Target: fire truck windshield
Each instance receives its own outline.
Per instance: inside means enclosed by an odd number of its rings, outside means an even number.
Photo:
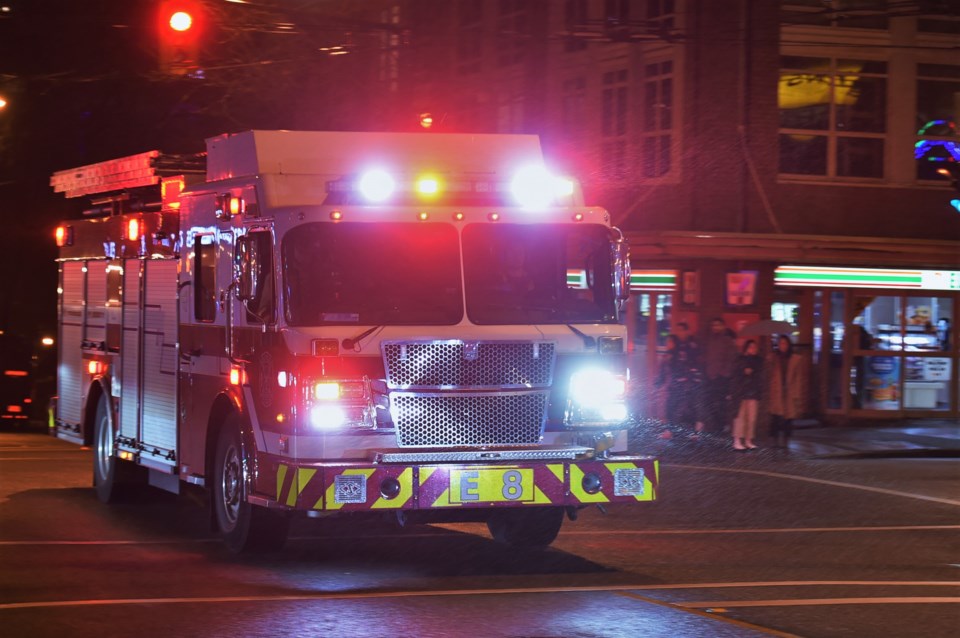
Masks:
[[[449,325],[458,323],[463,315],[457,230],[453,225],[442,223],[340,223],[307,223],[292,229],[282,240],[282,256],[287,320],[292,325]]]
[[[612,323],[616,321],[608,228],[599,225],[545,224],[473,224],[463,230],[463,242],[467,316],[476,324],[576,323]]]

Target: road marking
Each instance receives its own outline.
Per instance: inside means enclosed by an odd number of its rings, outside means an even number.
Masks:
[[[561,532],[559,539],[572,536],[624,536],[647,535],[695,535],[805,533],[842,532],[924,531],[951,531],[960,530],[960,525],[918,525],[913,526],[837,527],[787,528],[744,528],[700,530],[694,529],[664,530],[621,530],[567,531]],[[211,543],[221,541],[216,538],[206,539],[127,540],[36,540],[32,539],[0,541],[0,546],[21,546],[42,545],[47,546],[68,545],[137,545]],[[390,534],[318,536],[293,536],[288,540],[313,542],[327,540],[366,540],[387,539],[402,540],[408,538],[457,538],[457,536],[440,532]],[[470,532],[463,532],[459,530],[450,530],[460,534],[475,535]]]
[[[847,605],[882,604],[951,604],[960,603],[960,597],[879,597],[877,598],[839,598],[805,599],[764,600],[750,601],[701,601],[672,603],[677,606],[687,608],[713,608],[717,607],[730,608],[757,607],[806,606]]]
[[[889,586],[959,586],[958,582],[872,581],[785,581],[781,582],[742,583],[698,583],[659,585],[580,586],[562,587],[504,588],[424,591],[346,592],[322,592],[293,595],[206,596],[161,598],[93,599],[0,603],[0,611],[13,609],[134,605],[257,602],[290,602],[335,600],[470,596],[566,593],[628,593],[634,591],[746,587],[777,587],[789,585],[866,585]],[[673,603],[658,600],[663,605],[697,608],[702,607],[720,607],[751,606],[751,601]],[[835,599],[840,601],[849,600],[876,601],[880,600],[946,602],[960,602],[960,598],[930,597],[926,598],[893,598]],[[772,606],[776,603],[788,604],[795,601],[787,600],[781,601],[752,601],[761,604],[756,606]],[[631,594],[637,599],[648,600],[640,594]],[[806,599],[827,601],[832,599]]]
[[[794,480],[837,487],[842,487],[883,494],[903,497],[951,505],[960,506],[960,501],[949,499],[868,486],[819,479],[796,475],[745,469],[714,467],[709,466],[664,464],[662,468],[677,468],[712,471],[749,474]]]
[[[687,529],[665,530],[607,530],[585,531],[576,530],[562,531],[559,537],[583,535],[688,535],[723,534],[760,534],[785,533],[854,532],[903,531],[947,531],[960,529],[960,525],[914,525],[912,526],[877,526],[831,527],[787,528],[744,528],[722,529]]]
[[[705,611],[695,608],[684,608],[687,612],[700,617],[721,622],[779,638],[800,638],[796,635],[764,627],[740,620],[723,616]],[[617,592],[616,595],[671,609],[676,610],[677,606],[669,602],[659,600],[631,592]]]

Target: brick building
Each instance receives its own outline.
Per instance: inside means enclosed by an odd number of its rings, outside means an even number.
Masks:
[[[955,124],[960,113],[960,5],[938,0],[785,0],[776,3],[741,0],[412,0],[365,5],[362,11],[391,26],[378,37],[376,77],[369,77],[368,117],[391,127],[413,126],[418,113],[429,112],[440,130],[539,133],[549,158],[582,180],[588,200],[607,207],[632,242],[635,294],[626,313],[637,376],[645,383],[656,368],[659,348],[677,320],[701,330],[711,317],[723,316],[734,329],[768,317],[794,323],[796,341],[808,358],[811,378],[810,411],[822,416],[958,415],[958,346],[945,330],[960,312],[960,213],[950,203],[960,196],[937,170],[960,158]],[[863,328],[871,338],[852,339]]]

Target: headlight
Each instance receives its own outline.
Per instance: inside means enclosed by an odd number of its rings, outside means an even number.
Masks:
[[[628,417],[628,411],[625,403],[626,381],[624,377],[603,369],[589,368],[576,372],[571,376],[569,388],[565,424],[572,427],[596,427],[609,428],[624,424]]]
[[[306,400],[306,425],[309,430],[318,431],[331,431],[347,428],[374,428],[374,409],[369,380],[357,380],[321,381],[307,385]]]

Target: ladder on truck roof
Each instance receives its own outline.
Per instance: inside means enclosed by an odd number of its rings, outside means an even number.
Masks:
[[[96,194],[103,194],[159,184],[162,178],[183,175],[203,175],[206,170],[206,154],[164,154],[156,150],[56,172],[51,177],[50,184],[55,192],[62,193],[68,198],[73,198]]]

